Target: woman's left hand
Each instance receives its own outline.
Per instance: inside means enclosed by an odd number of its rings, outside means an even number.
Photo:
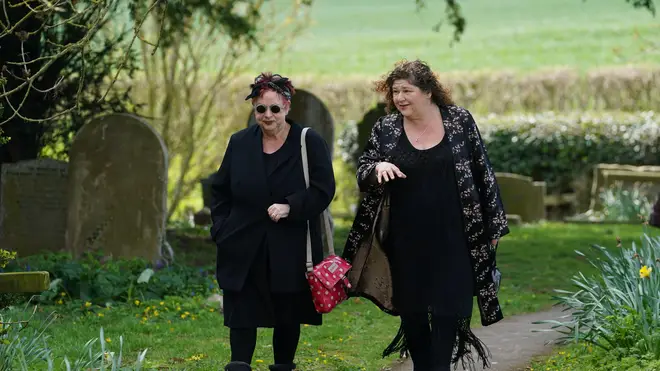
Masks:
[[[492,246],[496,246],[498,243],[498,239],[493,239],[491,242]]]
[[[288,217],[290,209],[290,205],[286,204],[274,204],[269,207],[267,211],[269,216],[274,222],[278,222],[281,218],[285,218]]]

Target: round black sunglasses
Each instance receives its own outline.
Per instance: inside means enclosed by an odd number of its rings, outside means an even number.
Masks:
[[[265,113],[269,108],[272,113],[275,114],[279,113],[282,109],[282,107],[276,104],[270,105],[272,106],[267,106],[262,104],[258,104],[260,105],[255,106],[256,113],[257,112],[261,114]]]

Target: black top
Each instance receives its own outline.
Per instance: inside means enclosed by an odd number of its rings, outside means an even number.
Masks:
[[[414,148],[404,131],[393,153],[393,162],[408,178],[394,180],[389,184],[391,221],[386,247],[392,270],[394,306],[401,312],[417,312],[430,310],[439,315],[470,317],[472,312],[473,280],[471,264],[464,231],[461,205],[454,172],[454,161],[451,149],[446,135],[438,145],[424,150]]]

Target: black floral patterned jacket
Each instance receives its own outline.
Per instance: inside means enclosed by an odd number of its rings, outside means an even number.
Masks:
[[[497,286],[493,278],[496,248],[489,242],[507,234],[509,230],[497,183],[476,123],[469,111],[461,107],[450,105],[441,108],[446,134],[454,156],[456,177],[462,205],[466,238],[469,246],[474,276],[475,289],[481,316],[481,323],[485,326],[495,323],[503,318],[497,295]],[[357,174],[359,187],[366,195],[359,207],[342,256],[354,265],[348,277],[352,285],[350,295],[368,298],[384,311],[393,315],[399,315],[392,304],[392,286],[388,262],[376,234],[376,225],[385,195],[384,188],[375,181],[374,170],[378,162],[390,160],[389,155],[396,146],[403,131],[403,119],[401,114],[395,113],[380,118],[374,126],[370,138],[360,159]]]

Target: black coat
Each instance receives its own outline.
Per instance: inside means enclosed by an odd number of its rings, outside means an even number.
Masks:
[[[288,120],[291,127],[288,137],[279,151],[284,151],[283,160],[269,176],[268,181],[263,158],[262,131],[258,125],[251,126],[232,135],[228,144],[221,166],[214,176],[211,187],[211,210],[212,220],[211,235],[217,246],[217,268],[216,275],[220,288],[235,291],[241,290],[258,249],[265,244],[268,248],[271,290],[275,292],[294,292],[308,289],[305,273],[306,265],[306,221],[310,219],[313,260],[316,265],[323,257],[320,229],[319,216],[329,205],[335,195],[335,184],[331,158],[327,144],[320,135],[310,129],[306,137],[310,177],[310,188],[306,189],[302,165],[300,139],[302,127]],[[274,203],[285,203],[290,205],[290,215],[276,223],[269,218],[267,210]]]

